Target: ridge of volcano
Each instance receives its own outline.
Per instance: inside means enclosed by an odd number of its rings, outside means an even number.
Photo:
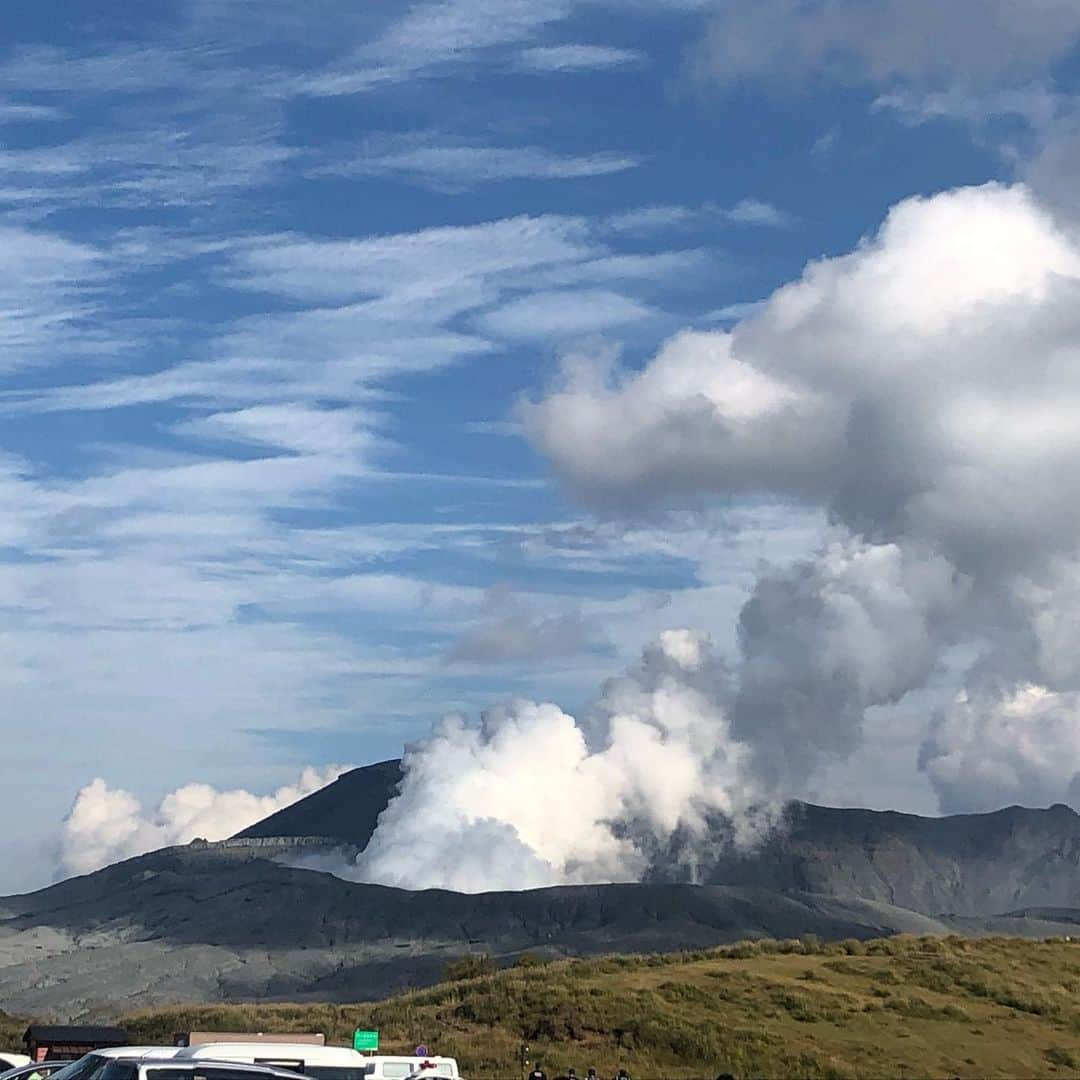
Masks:
[[[698,886],[676,880],[680,863],[657,863],[652,880],[636,884],[582,885],[514,892],[463,894],[434,890],[412,892],[357,882],[282,860],[347,868],[347,861],[365,846],[400,779],[400,762],[389,761],[348,772],[327,787],[220,843],[199,842],[151,853],[25,895],[0,899],[0,1009],[60,1019],[101,1018],[156,1004],[247,1000],[354,1001],[436,981],[449,958],[480,951],[508,964],[524,952],[548,956],[696,949],[757,937],[869,938],[897,933],[1035,936],[1075,935],[1080,919],[1080,815],[1061,804],[1044,810],[1011,807],[994,813],[940,818],[793,803],[779,828],[754,851],[740,853],[719,842]]]

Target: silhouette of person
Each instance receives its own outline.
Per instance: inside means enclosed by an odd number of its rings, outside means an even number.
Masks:
[[[529,1080],[547,1080],[547,1076],[540,1067],[538,1063],[529,1075]]]

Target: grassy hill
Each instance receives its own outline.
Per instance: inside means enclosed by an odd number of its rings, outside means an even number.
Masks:
[[[538,964],[459,979],[369,1005],[248,1005],[172,1008],[128,1016],[123,1021],[139,1041],[169,1041],[175,1032],[193,1029],[284,1031],[322,1030],[332,1042],[348,1043],[355,1026],[379,1029],[388,1052],[409,1050],[419,1040],[460,1060],[468,1080],[520,1076],[515,1056],[525,1040],[551,1077],[572,1064],[581,1076],[590,1064],[608,1077],[622,1064],[636,1079],[710,1077],[727,1070],[737,1077],[1080,1077],[1080,942],[901,937],[869,942],[757,942],[703,952],[658,956],[629,956]]]

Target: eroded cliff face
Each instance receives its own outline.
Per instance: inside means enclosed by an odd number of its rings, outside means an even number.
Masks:
[[[1080,907],[1080,816],[1064,805],[1040,811],[1015,807],[988,814],[927,818],[890,812],[832,809],[796,803],[788,809],[785,826],[770,836],[760,848],[744,855],[728,852],[709,867],[706,880],[714,883],[753,884],[772,889],[796,889],[842,897],[856,897],[888,903],[930,915],[953,914],[983,918],[1027,907]]]

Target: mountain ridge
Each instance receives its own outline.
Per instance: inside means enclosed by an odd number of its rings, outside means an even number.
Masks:
[[[1063,804],[1042,811],[1013,806],[991,814],[930,818],[901,813],[791,804],[778,828],[751,852],[734,849],[722,821],[706,838],[701,884],[687,884],[678,843],[658,855],[649,880],[631,884],[557,886],[538,890],[465,894],[437,890],[407,891],[335,877],[367,842],[401,777],[400,763],[392,760],[348,772],[326,788],[257,823],[230,841],[163,849],[28,894],[0,899],[0,1009],[65,1019],[109,1017],[136,1005],[249,1000],[354,1001],[436,981],[447,959],[481,951],[507,964],[525,951],[555,957],[621,952],[666,952],[765,937],[867,938],[900,933],[1061,937],[1075,935],[1080,924],[1080,816]],[[296,865],[297,852],[315,853],[318,864]]]

